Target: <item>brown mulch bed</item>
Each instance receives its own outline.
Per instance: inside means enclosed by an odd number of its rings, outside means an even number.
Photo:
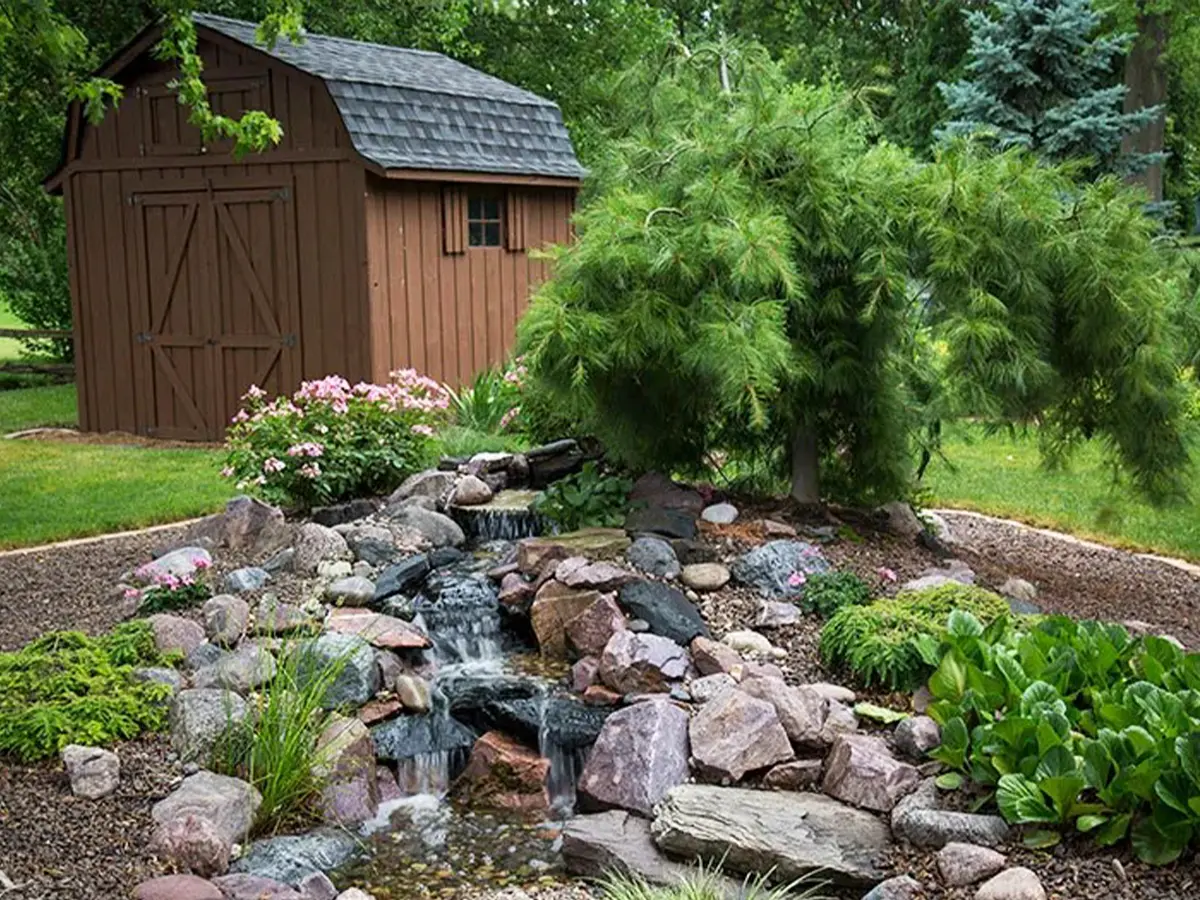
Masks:
[[[115,793],[96,802],[72,796],[67,775],[56,761],[30,767],[0,763],[0,867],[19,888],[6,894],[16,900],[95,900],[127,897],[131,885],[162,873],[162,867],[147,851],[152,831],[151,806],[168,793],[180,774],[168,758],[170,750],[166,737],[150,735],[116,747],[121,763],[121,780]]]
[[[219,442],[181,441],[161,439],[121,432],[81,432],[73,428],[38,428],[14,433],[18,440],[48,441],[77,444],[106,445],[114,445],[155,449],[185,449],[189,450],[204,449],[222,450],[225,445]]]

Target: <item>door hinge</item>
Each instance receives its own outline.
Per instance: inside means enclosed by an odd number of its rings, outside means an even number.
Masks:
[[[297,345],[297,336],[293,333],[289,333],[281,336],[280,341],[282,347],[293,348]]]
[[[290,200],[290,189],[286,188],[281,188],[272,192],[272,199],[276,199],[284,201]]]
[[[152,333],[142,332],[136,334],[134,336],[137,343],[144,344],[153,342],[153,337]]]

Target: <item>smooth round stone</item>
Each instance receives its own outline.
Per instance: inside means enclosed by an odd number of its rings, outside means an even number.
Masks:
[[[696,563],[683,567],[680,578],[683,584],[698,592],[709,592],[718,590],[726,585],[731,577],[729,569],[719,563]]]
[[[739,517],[739,510],[730,503],[719,503],[705,507],[701,513],[701,518],[705,521],[714,524],[723,525],[732,524]]]

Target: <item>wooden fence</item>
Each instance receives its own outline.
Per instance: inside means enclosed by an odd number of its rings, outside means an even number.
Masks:
[[[51,375],[66,378],[73,378],[75,370],[73,363],[17,361],[0,363],[0,374],[36,374]],[[0,328],[0,338],[31,339],[55,339],[72,338],[72,332],[63,330],[31,329],[8,329]]]

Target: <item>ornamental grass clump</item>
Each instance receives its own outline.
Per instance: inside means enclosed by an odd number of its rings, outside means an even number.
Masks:
[[[174,660],[158,652],[151,630],[145,622],[137,621],[120,625],[110,633],[94,639],[78,632],[51,632],[15,651],[0,653],[0,755],[28,763],[52,757],[70,743],[100,746],[134,738],[144,732],[160,730],[166,725],[166,701],[173,692],[167,684],[134,680],[134,667],[162,667]]]
[[[235,416],[227,438],[228,457],[222,475],[235,480],[239,490],[251,491],[274,503],[305,509],[342,500],[388,493],[406,477],[431,463],[435,452],[435,433],[447,421],[450,396],[445,386],[410,369],[393,371],[387,384],[350,383],[336,374],[317,381],[304,382],[295,394],[269,400],[263,390],[253,385],[243,397],[244,406]]]
[[[603,900],[723,900],[730,896],[730,880],[722,872],[720,864],[700,861],[672,885],[651,884],[639,876],[613,870],[598,880],[597,886]],[[735,893],[742,900],[828,900],[829,895],[824,892],[828,885],[817,872],[788,883],[777,884],[773,878],[774,869],[760,874],[747,875]]]

